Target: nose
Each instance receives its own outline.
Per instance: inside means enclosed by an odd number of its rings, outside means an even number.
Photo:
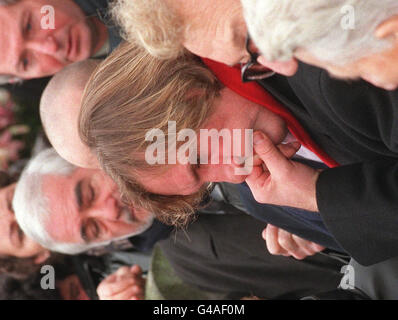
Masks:
[[[41,53],[49,55],[53,55],[54,54],[58,51],[59,47],[53,35],[48,35],[44,38],[38,39],[33,39],[28,42],[27,47],[32,50]]]
[[[116,221],[119,219],[119,206],[115,198],[110,194],[106,198],[100,199],[99,199],[92,205],[88,211],[88,216],[95,218],[98,218],[103,220]]]

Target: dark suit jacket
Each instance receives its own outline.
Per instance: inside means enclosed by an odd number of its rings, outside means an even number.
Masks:
[[[398,97],[398,91],[389,92],[377,88],[363,81],[351,83],[330,78],[326,71],[313,67],[301,64],[298,72],[294,77],[288,78],[277,76],[259,83],[271,93],[290,110],[310,134],[317,144],[343,166],[326,170],[321,174],[317,184],[317,200],[321,215],[327,227],[346,251],[362,264],[369,265],[398,256]]]
[[[300,261],[289,258],[270,255],[260,235],[266,224],[246,215],[231,215],[200,215],[197,221],[188,227],[187,232],[179,231],[171,235],[169,239],[160,241],[160,247],[180,278],[187,283],[206,291],[226,294],[231,298],[239,298],[244,296],[253,295],[269,299],[283,296],[287,298],[298,298],[306,295],[335,289],[339,283],[342,276],[339,272],[343,264],[326,256],[319,255]]]

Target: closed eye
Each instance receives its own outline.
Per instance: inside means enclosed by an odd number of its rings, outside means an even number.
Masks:
[[[25,37],[29,36],[29,32],[31,31],[33,26],[32,23],[32,15],[28,10],[25,14],[24,25],[23,29],[23,33]]]
[[[22,59],[23,70],[26,71],[27,71],[30,65],[29,61],[30,61],[29,59],[25,57],[25,58]]]
[[[89,202],[90,204],[94,202],[96,198],[96,195],[95,190],[90,184],[89,187],[89,191],[90,195],[89,198]]]

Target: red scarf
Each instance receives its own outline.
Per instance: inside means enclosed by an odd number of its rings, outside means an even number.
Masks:
[[[207,59],[203,59],[203,61],[207,66],[216,76],[221,83],[241,96],[257,104],[265,107],[272,112],[278,115],[284,119],[289,130],[300,143],[319,157],[324,163],[330,167],[336,167],[340,165],[318,146],[300,124],[286,108],[272,97],[269,93],[256,82],[243,83],[241,80],[241,75],[240,68],[235,68]]]

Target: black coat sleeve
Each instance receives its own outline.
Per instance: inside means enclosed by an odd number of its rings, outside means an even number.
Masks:
[[[384,159],[382,160],[359,163],[326,170],[321,174],[317,183],[317,198],[319,210],[326,225],[344,249],[360,263],[364,265],[370,265],[398,256],[398,161],[394,159]]]

